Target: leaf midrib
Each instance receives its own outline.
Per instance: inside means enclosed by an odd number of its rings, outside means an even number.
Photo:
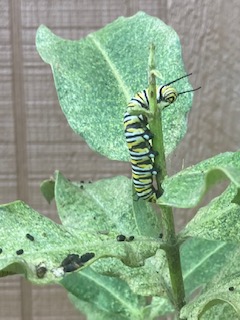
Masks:
[[[107,291],[117,300],[129,310],[134,314],[138,314],[138,312],[136,312],[136,309],[131,307],[131,305],[128,305],[125,301],[124,299],[123,301],[119,295],[116,295],[115,291],[110,290],[110,288],[105,286],[101,281],[96,281],[100,278],[95,278],[85,273],[81,275],[92,281],[101,287],[105,290]],[[109,313],[109,310],[105,310],[108,311]]]
[[[113,74],[119,84],[119,86],[122,90],[126,99],[126,101],[129,101],[131,97],[131,94],[128,88],[125,84],[123,79],[116,66],[112,61],[107,51],[101,44],[98,40],[96,36],[96,34],[90,34],[89,37],[92,41],[93,43],[102,55],[107,63]]]

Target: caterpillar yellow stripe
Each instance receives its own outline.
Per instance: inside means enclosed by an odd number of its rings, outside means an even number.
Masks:
[[[138,115],[132,115],[127,111],[124,116],[124,120],[125,136],[130,155],[132,170],[132,176],[134,187],[138,197],[151,202],[156,202],[156,200],[160,195],[158,190],[156,190],[153,184],[153,176],[157,174],[157,170],[154,167],[154,161],[156,154],[152,149],[152,140],[153,136],[148,127],[148,122],[147,117],[142,114]],[[178,93],[174,88],[167,86],[159,86],[157,89],[157,103],[161,102],[164,107],[172,103],[177,99]],[[132,98],[128,104],[128,109],[135,107],[149,109],[149,99],[147,90],[140,91]]]
[[[152,148],[152,140],[153,136],[148,127],[148,120],[146,116],[142,114],[136,115],[131,115],[128,110],[135,107],[142,109],[141,108],[149,110],[149,98],[147,90],[140,91],[130,101],[127,106],[127,111],[124,116],[124,120],[125,136],[130,155],[132,170],[132,176],[134,187],[138,197],[146,200],[150,202],[156,202],[157,198],[162,195],[162,191],[155,189],[153,182],[153,178],[157,173],[154,163],[156,154]],[[200,87],[196,89],[179,92],[170,85],[175,82],[192,74],[187,74],[167,84],[157,87],[156,97],[160,108],[163,109],[176,101],[177,97],[181,94],[193,91],[200,89]]]

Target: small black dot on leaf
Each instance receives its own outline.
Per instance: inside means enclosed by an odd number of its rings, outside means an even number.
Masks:
[[[82,263],[86,263],[87,262],[95,256],[95,253],[91,252],[90,253],[86,253],[81,256],[80,258],[80,262]]]
[[[3,251],[2,248],[0,248],[0,255]]]
[[[134,236],[129,236],[128,241],[133,241],[134,240]]]
[[[232,285],[230,288],[229,286],[229,291],[234,291],[234,287]]]
[[[17,256],[18,255],[22,255],[24,253],[23,249],[20,249],[16,251]]]
[[[26,236],[26,238],[30,240],[30,241],[34,241],[34,238],[31,234],[27,233]]]
[[[126,240],[126,236],[125,236],[121,234],[116,237],[117,241],[125,241]]]
[[[82,265],[77,264],[73,262],[74,263],[71,263],[63,267],[64,272],[72,272],[78,269],[80,269],[78,268]]]
[[[79,255],[77,254],[68,254],[66,258],[62,261],[60,266],[64,267],[71,264],[76,263],[78,263],[79,259]]]

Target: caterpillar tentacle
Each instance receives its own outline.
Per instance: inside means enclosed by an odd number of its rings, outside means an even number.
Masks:
[[[148,91],[146,89],[138,93],[128,102],[127,110],[124,116],[124,120],[125,136],[130,155],[132,170],[132,176],[134,187],[138,197],[150,202],[156,202],[157,198],[161,196],[163,192],[163,189],[159,190],[154,187],[153,182],[153,178],[158,172],[154,164],[155,158],[158,153],[152,149],[152,143],[153,135],[148,127],[148,119],[152,118],[152,114],[149,110],[149,102]],[[169,85],[189,75],[186,75],[164,85],[157,87],[156,97],[159,108],[163,109],[176,101],[178,96],[183,93],[197,90],[199,88],[178,93],[176,89]]]

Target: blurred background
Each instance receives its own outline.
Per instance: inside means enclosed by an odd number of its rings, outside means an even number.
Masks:
[[[172,173],[218,153],[238,150],[240,142],[240,83],[239,79],[240,71],[240,2],[236,0],[229,1],[219,0],[208,1],[186,0],[38,0],[0,0],[0,141],[0,204],[20,199],[25,201],[36,210],[58,222],[55,204],[48,205],[40,193],[39,183],[53,174],[54,170],[59,169],[68,178],[74,180],[94,180],[119,175],[130,175],[129,164],[109,160],[91,151],[81,138],[72,132],[59,106],[50,67],[41,60],[35,48],[35,35],[39,24],[45,24],[56,34],[64,38],[75,40],[79,39],[111,22],[120,16],[131,16],[140,10],[157,17],[173,27],[179,35],[181,41],[186,70],[193,73],[190,80],[194,88],[201,85],[202,89],[195,93],[193,108],[189,116],[189,126],[187,134],[176,150],[169,158],[169,166]],[[37,287],[31,285],[19,276],[0,279],[0,320],[75,320],[83,319],[70,303],[63,288],[56,286]],[[178,231],[197,209],[186,211],[179,210],[175,212]]]

